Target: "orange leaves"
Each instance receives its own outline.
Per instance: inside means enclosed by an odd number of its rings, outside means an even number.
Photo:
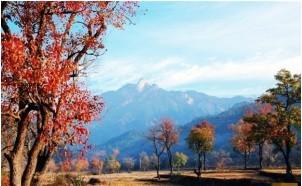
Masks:
[[[210,151],[212,148],[214,144],[215,133],[213,125],[211,124],[207,121],[202,121],[202,122],[198,124],[194,127],[191,130],[187,139],[187,143],[188,143],[190,149],[197,153]]]
[[[87,66],[86,55],[97,55],[104,47],[102,41],[108,26],[112,25],[122,27],[129,18],[127,16],[134,15],[136,3],[112,2],[31,2],[27,1],[25,2],[9,2],[3,11],[7,17],[12,19],[8,26],[13,28],[3,30],[2,45],[2,65],[1,74],[3,98],[1,102],[2,109],[8,112],[8,118],[18,118],[20,113],[19,103],[30,104],[34,104],[39,110],[27,117],[27,122],[31,123],[41,141],[48,143],[50,149],[55,149],[55,144],[72,144],[77,143],[86,144],[89,133],[86,125],[90,122],[98,117],[104,106],[103,100],[99,97],[93,96],[78,83],[78,78]],[[37,119],[37,117],[43,109],[47,114],[47,120],[42,124]],[[9,123],[16,124],[12,122],[5,122]],[[39,132],[37,129],[39,125]]]
[[[168,118],[165,118],[161,120],[160,127],[160,135],[159,137],[163,142],[169,146],[170,146],[177,143],[178,141],[179,135],[175,125],[172,120]]]
[[[104,1],[100,1],[99,3],[98,1],[99,6],[103,9],[105,9],[107,7],[108,3],[109,2]]]
[[[261,104],[259,109],[259,113],[264,115],[272,112],[273,110],[273,108],[271,104],[265,103],[266,104]]]
[[[91,161],[91,163],[90,163],[92,168],[97,170],[99,174],[102,170],[104,165],[104,162],[100,159],[96,158],[98,157],[93,157]]]
[[[249,137],[251,137],[252,129],[252,124],[247,122],[245,122],[242,120],[241,120],[236,124],[231,126],[231,127],[234,132],[234,136],[232,139],[233,146],[239,151],[243,153],[244,152],[249,152],[253,150],[253,144],[254,146],[252,139]]]
[[[2,75],[1,74],[2,83],[5,87],[10,85],[11,83],[15,86],[18,82],[15,81],[21,79],[22,75],[22,70],[24,66],[25,62],[25,47],[23,41],[19,38],[13,35],[11,35],[5,34],[4,36],[3,34],[2,47],[2,67],[1,71]]]
[[[78,158],[80,159],[76,159],[74,165],[74,167],[77,172],[81,171],[86,170],[89,168],[89,163],[87,159],[83,158]]]

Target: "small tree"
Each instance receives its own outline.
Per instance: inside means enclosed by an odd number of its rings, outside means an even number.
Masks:
[[[48,167],[48,171],[52,172],[56,172],[59,168],[56,163],[52,158],[49,162]]]
[[[108,171],[108,172],[112,173],[119,172],[119,171],[121,167],[121,165],[119,161],[115,159],[110,159],[106,161],[106,168]]]
[[[176,152],[173,159],[173,164],[175,168],[176,166],[178,173],[179,171],[180,168],[185,166],[187,162],[188,158],[188,156],[183,153],[179,152]]]
[[[242,120],[241,120],[236,124],[231,126],[232,129],[234,133],[234,135],[232,139],[232,142],[234,149],[235,150],[243,154],[244,160],[244,169],[247,169],[247,163],[249,156],[252,151],[254,151],[254,143],[252,139],[251,140],[252,124],[245,122]]]
[[[159,139],[160,137],[160,139],[164,145],[167,152],[168,157],[169,161],[170,173],[172,176],[173,172],[173,158],[171,149],[173,145],[174,145],[178,142],[179,134],[174,123],[171,119],[165,118],[166,119],[162,119],[159,126],[160,134]]]
[[[74,167],[77,172],[82,172],[80,171],[87,170],[89,167],[89,163],[87,159],[85,158],[78,158],[80,159],[75,159],[74,162]]]
[[[135,164],[135,160],[133,158],[129,157],[125,158],[123,162],[125,167],[130,174],[131,170],[132,169],[133,169]]]
[[[68,172],[71,171],[72,167],[71,161],[66,160],[60,163],[60,171],[64,172]]]
[[[60,165],[60,171],[65,172],[71,171],[72,167],[72,160],[73,154],[71,150],[67,149],[60,149],[58,155],[60,159],[60,162],[59,167]]]
[[[150,160],[146,152],[141,152],[139,156],[140,157],[139,162],[140,160],[139,164],[140,162],[140,168],[141,170],[145,171],[149,168],[150,164]]]
[[[164,151],[165,147],[163,141],[162,142],[161,137],[160,127],[159,125],[155,125],[155,126],[150,128],[147,137],[147,139],[151,141],[153,146],[154,152],[154,154],[152,155],[156,156],[156,160],[155,159],[153,156],[152,160],[153,160],[157,161],[156,162],[155,166],[157,173],[157,177],[160,181],[160,176],[159,172],[160,168],[160,157]],[[154,161],[150,161],[152,162]]]
[[[92,169],[94,170],[99,174],[101,174],[103,169],[104,164],[103,160],[96,158],[98,157],[93,157],[90,164]]]
[[[151,156],[150,154],[149,160],[150,158],[150,166],[153,170],[153,168],[156,169],[157,169],[157,157],[155,153],[154,152]]]
[[[117,159],[118,154],[120,153],[119,149],[113,149],[112,151],[112,155],[110,156],[109,157],[107,160],[105,165],[108,172],[112,173],[116,172],[120,172],[119,171],[121,167],[121,164],[120,163]]]
[[[230,157],[230,153],[228,152],[223,151],[225,150],[219,150],[221,151],[216,152],[218,151],[213,152],[214,162],[215,160],[215,165],[217,169],[224,169],[228,164],[232,162],[232,158]]]
[[[194,171],[199,179],[201,175],[202,162],[201,157],[202,159],[202,155],[204,155],[204,165],[205,163],[205,153],[211,151],[213,147],[214,141],[214,130],[213,125],[206,121],[204,121],[192,128],[187,139],[187,142],[190,149],[198,155],[198,161],[197,170],[195,169]]]

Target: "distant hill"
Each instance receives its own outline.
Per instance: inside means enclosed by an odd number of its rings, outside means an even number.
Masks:
[[[143,131],[161,118],[164,117],[170,117],[175,121],[177,125],[182,125],[197,117],[202,117],[214,115],[227,110],[237,103],[244,102],[249,102],[253,99],[240,96],[229,98],[221,98],[207,95],[203,93],[194,91],[168,91],[161,88],[154,84],[150,84],[144,80],[140,80],[137,84],[128,84],[115,91],[111,91],[101,94],[105,102],[105,109],[102,113],[101,121],[95,121],[90,128],[91,130],[90,143],[95,144],[101,144],[124,133],[135,130],[136,131]]]
[[[194,119],[190,122],[180,127],[181,132],[180,137],[179,144],[174,147],[174,151],[181,151],[185,152],[189,154],[190,152],[188,148],[185,140],[191,128],[196,124],[201,121],[206,120],[215,125],[215,130],[216,134],[214,150],[220,149],[229,150],[231,149],[230,139],[231,139],[232,132],[229,127],[230,124],[235,123],[244,115],[245,111],[249,108],[253,108],[255,104],[248,102],[243,102],[234,105],[234,106],[227,110],[214,116],[200,117]],[[131,130],[111,139],[105,143],[97,146],[97,149],[105,150],[109,152],[114,148],[119,148],[121,153],[121,157],[126,156],[137,156],[140,152],[144,151],[152,154],[152,147],[150,142],[145,138],[146,130],[142,131],[135,130]]]

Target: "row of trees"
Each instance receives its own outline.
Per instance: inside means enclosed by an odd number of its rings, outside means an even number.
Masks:
[[[114,149],[112,154],[107,157],[101,157],[93,156],[90,161],[86,158],[82,157],[72,158],[72,151],[65,151],[64,156],[56,163],[54,159],[51,160],[48,167],[50,172],[54,172],[59,170],[63,172],[75,171],[79,172],[84,171],[92,171],[93,173],[100,174],[104,172],[108,173],[112,173],[119,172],[122,168],[127,171],[130,172],[135,168],[136,164],[140,170],[144,171],[156,168],[157,160],[155,155],[153,154],[149,156],[146,152],[140,152],[138,160],[131,157],[124,157],[121,162],[118,158],[119,151],[116,149]],[[177,168],[178,171],[185,166],[188,160],[188,156],[180,152],[176,152],[173,156],[173,166]]]
[[[259,164],[259,168],[262,169],[263,155],[263,149],[265,144],[270,144],[274,146],[276,153],[280,152],[283,156],[286,167],[286,172],[288,177],[292,177],[292,171],[290,157],[293,146],[297,144],[297,137],[300,133],[301,117],[301,75],[297,74],[293,75],[288,71],[282,68],[275,77],[278,82],[276,87],[270,89],[256,100],[256,106],[248,110],[243,118],[236,125],[231,125],[234,135],[232,139],[232,143],[235,149],[243,154],[244,158],[244,168],[247,169],[247,161],[249,154],[258,148]],[[173,157],[171,151],[172,146],[178,143],[179,133],[171,119],[162,119],[160,122],[149,130],[148,139],[152,142],[155,154],[157,158],[157,176],[160,180],[159,169],[160,171],[160,156],[166,151],[169,161],[170,173],[173,174]],[[197,155],[197,167],[194,171],[199,178],[201,175],[202,164],[205,170],[206,153],[212,151],[215,135],[214,126],[205,120],[192,128],[186,140],[189,148]]]
[[[179,158],[176,164],[173,164],[173,158],[171,149],[173,145],[175,145],[178,141],[179,136],[179,132],[171,119],[162,119],[158,124],[150,128],[147,138],[152,142],[154,151],[157,161],[156,167],[157,173],[157,178],[160,179],[160,173],[159,175],[160,167],[160,158],[163,153],[166,152],[168,157],[169,162],[170,174],[173,174],[173,165],[180,165],[187,161],[187,158],[182,154],[177,154],[174,156]],[[197,154],[198,158],[198,163],[197,168],[194,172],[198,175],[196,176],[201,177],[202,159],[203,156],[203,164],[205,170],[206,153],[212,150],[214,142],[214,129],[213,125],[206,121],[204,121],[192,128],[189,135],[187,139],[188,146],[193,152]]]
[[[234,146],[238,151],[244,154],[245,169],[247,160],[249,154],[257,148],[258,150],[259,168],[262,169],[263,153],[263,148],[265,144],[272,144],[275,148],[276,151],[281,153],[284,159],[284,162],[286,166],[286,172],[288,177],[292,177],[292,170],[290,158],[293,146],[297,144],[297,138],[300,134],[301,118],[301,75],[293,75],[288,71],[282,68],[275,77],[278,82],[276,87],[267,90],[265,94],[260,97],[256,100],[257,108],[250,109],[238,123],[232,126],[234,132],[234,136],[232,142]]]

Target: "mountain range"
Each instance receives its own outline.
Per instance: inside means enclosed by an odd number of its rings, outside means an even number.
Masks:
[[[135,84],[127,84],[114,91],[109,91],[102,94],[105,104],[105,108],[101,115],[101,119],[93,123],[90,127],[91,134],[90,137],[90,143],[95,145],[110,144],[115,139],[123,139],[123,144],[128,143],[130,144],[133,137],[136,136],[140,136],[142,132],[146,131],[150,126],[157,122],[162,118],[167,117],[171,118],[178,126],[183,126],[193,120],[199,118],[210,118],[220,116],[216,114],[222,113],[234,107],[234,105],[244,102],[250,102],[254,99],[238,96],[227,98],[223,98],[212,96],[196,91],[170,91],[160,88],[155,84],[151,84],[142,79]]]
[[[255,104],[248,102],[242,102],[235,105],[226,111],[225,111],[213,116],[198,117],[187,123],[179,127],[179,132],[180,132],[178,144],[173,147],[173,151],[180,151],[190,155],[191,151],[187,148],[186,139],[191,128],[202,121],[206,120],[213,124],[215,128],[215,141],[214,150],[224,150],[228,151],[232,148],[230,143],[232,134],[230,127],[230,125],[235,123],[239,121],[242,117],[247,109],[253,108]],[[152,154],[152,146],[151,142],[146,139],[147,130],[142,131],[138,130],[131,130],[109,140],[103,144],[95,146],[99,150],[103,150],[109,152],[113,149],[119,149],[121,153],[120,155],[121,157],[130,156],[134,157],[138,155],[142,151]]]

